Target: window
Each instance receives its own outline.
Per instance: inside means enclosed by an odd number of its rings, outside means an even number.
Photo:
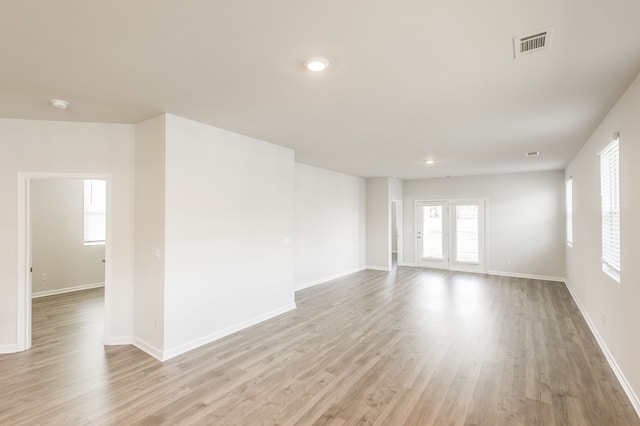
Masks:
[[[423,245],[423,256],[427,258],[438,259],[443,259],[443,240],[442,236],[443,228],[443,206],[439,205],[433,205],[429,206],[423,206],[423,228],[424,232]]]
[[[602,223],[602,263],[603,271],[619,282],[620,278],[620,227],[619,194],[619,140],[616,134],[615,138],[600,154],[601,189]]]
[[[566,189],[565,193],[566,199],[566,233],[567,245],[571,247],[573,246],[573,197],[572,193],[573,191],[572,178],[570,178],[565,184]]]
[[[458,262],[479,263],[479,247],[478,243],[479,227],[479,205],[456,205],[456,259]]]
[[[104,244],[106,237],[106,182],[103,180],[84,180],[84,244],[89,245]]]

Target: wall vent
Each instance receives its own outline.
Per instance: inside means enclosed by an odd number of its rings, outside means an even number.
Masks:
[[[514,45],[514,58],[517,59],[521,56],[536,53],[547,49],[550,47],[553,33],[553,28],[548,28],[548,29],[537,31],[533,33],[517,37],[514,37],[513,41]]]

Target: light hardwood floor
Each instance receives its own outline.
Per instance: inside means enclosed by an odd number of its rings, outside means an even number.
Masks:
[[[130,346],[102,347],[102,291],[94,290],[34,300],[33,349],[22,354],[0,355],[0,425],[49,424],[61,425],[88,424],[178,424],[255,425],[260,424],[309,425],[314,424],[443,425],[640,425],[640,422],[564,285],[557,283],[399,267],[392,272],[365,271],[296,293],[298,309],[163,363]]]

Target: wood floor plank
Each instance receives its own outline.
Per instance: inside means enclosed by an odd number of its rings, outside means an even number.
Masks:
[[[564,284],[544,281],[399,267],[391,272],[363,271],[296,293],[297,309],[162,363],[130,346],[102,347],[103,293],[101,288],[33,300],[33,348],[27,352],[0,356],[0,425],[115,425],[128,424],[151,425],[260,425],[548,425],[640,425],[638,418]]]

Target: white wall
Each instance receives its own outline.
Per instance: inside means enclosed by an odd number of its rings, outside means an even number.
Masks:
[[[165,358],[191,349],[237,329],[294,308],[294,154],[292,150],[175,116],[166,115],[165,274]]]
[[[0,212],[0,269],[0,352],[15,350],[18,341],[17,328],[18,253],[17,246],[18,172],[45,173],[87,173],[110,174],[112,179],[111,197],[112,231],[109,251],[112,250],[111,281],[112,285],[110,290],[111,306],[108,341],[114,341],[123,336],[133,336],[133,310],[133,172],[134,126],[109,124],[59,122],[24,120],[0,119],[0,198],[4,206]]]
[[[389,178],[368,178],[366,181],[366,264],[368,269],[390,270],[391,266],[391,262],[390,251],[391,247],[390,236],[390,199]]]
[[[365,265],[365,229],[366,185],[364,179],[312,166],[296,163],[295,168],[295,288],[300,289],[363,269]]]
[[[632,395],[636,409],[640,414],[640,334],[637,329],[640,319],[640,264],[637,257],[640,252],[640,223],[637,218],[640,207],[640,193],[638,186],[640,175],[638,164],[640,157],[640,79],[639,75],[612,109],[567,168],[565,178],[573,177],[574,248],[566,247],[568,284],[580,304],[593,329],[619,368]],[[620,132],[620,146],[621,268],[621,283],[616,282],[603,272],[601,266],[601,222],[599,153],[611,140],[614,132]]]
[[[135,160],[135,287],[135,327],[136,345],[158,358],[162,358],[164,343],[164,333],[165,315],[164,311],[165,289],[164,277],[165,239],[165,116],[161,115],[136,125]]]
[[[389,197],[391,201],[403,201],[403,181],[399,179],[395,178],[388,178],[389,186]]]
[[[558,171],[551,172],[525,173],[438,179],[412,180],[404,181],[404,221],[405,233],[404,254],[406,262],[415,262],[415,201],[422,200],[488,198],[487,212],[488,222],[487,232],[488,244],[487,256],[489,272],[560,279],[565,277],[564,248],[564,191],[563,172]]]
[[[80,179],[32,179],[30,187],[30,202],[32,249],[32,294],[37,295],[55,294],[83,287],[104,285],[104,245],[84,245],[84,181]],[[47,274],[47,279],[42,281],[42,274]]]

